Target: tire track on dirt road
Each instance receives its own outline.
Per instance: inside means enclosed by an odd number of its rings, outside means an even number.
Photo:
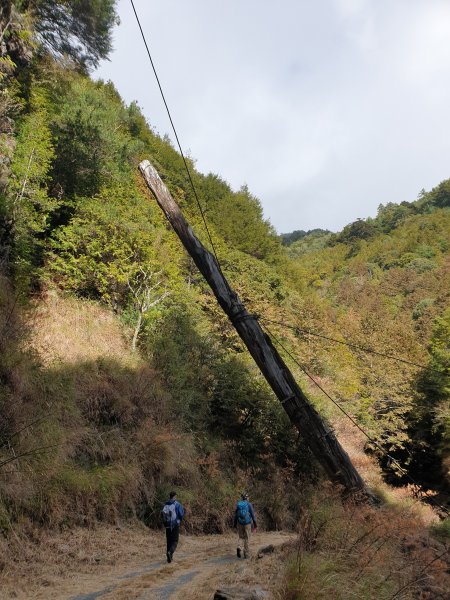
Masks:
[[[180,543],[180,552],[175,553],[174,562],[168,564],[164,561],[154,562],[134,571],[123,574],[110,581],[104,588],[72,596],[66,600],[128,600],[210,600],[215,590],[225,584],[260,586],[265,584],[261,579],[262,562],[255,559],[248,560],[238,559],[235,554],[236,537],[230,534],[221,536],[183,537]],[[255,554],[259,548],[271,544],[277,547],[292,539],[294,535],[280,532],[259,533],[254,536],[251,543]]]

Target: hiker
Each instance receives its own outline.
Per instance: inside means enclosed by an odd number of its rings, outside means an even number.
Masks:
[[[249,496],[247,492],[241,493],[241,500],[237,502],[234,519],[234,527],[237,527],[238,535],[237,557],[241,559],[242,551],[242,539],[244,543],[244,548],[243,557],[248,559],[250,555],[249,548],[249,540],[252,529],[252,522],[253,524],[253,531],[256,531],[257,527],[256,519],[252,505],[248,500]]]
[[[176,499],[176,491],[171,491],[169,495],[169,499],[165,504],[162,510],[162,517],[166,532],[167,550],[166,554],[168,563],[172,563],[173,555],[178,545],[180,525],[184,515],[184,511],[183,507]]]

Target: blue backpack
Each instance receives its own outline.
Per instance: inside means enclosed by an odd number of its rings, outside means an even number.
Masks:
[[[177,525],[177,518],[176,503],[168,504],[163,506],[162,513],[163,525],[167,528],[173,529],[174,526]]]
[[[247,525],[251,523],[251,519],[249,507],[249,503],[246,501],[237,501],[237,519],[239,524],[243,525]]]

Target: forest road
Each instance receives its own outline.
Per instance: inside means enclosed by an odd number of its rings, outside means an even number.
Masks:
[[[277,532],[264,532],[253,535],[251,541],[252,558],[248,560],[236,558],[236,535],[229,534],[212,536],[181,536],[178,549],[171,564],[166,563],[163,545],[158,548],[160,559],[155,561],[155,548],[152,553],[152,559],[145,564],[141,564],[133,571],[118,573],[107,580],[102,577],[88,578],[84,576],[70,586],[78,593],[60,596],[61,600],[134,600],[211,600],[216,590],[223,586],[249,586],[254,589],[269,590],[274,577],[281,571],[278,557],[274,556],[259,559],[255,556],[260,548],[270,545],[278,547],[294,538],[293,533]]]

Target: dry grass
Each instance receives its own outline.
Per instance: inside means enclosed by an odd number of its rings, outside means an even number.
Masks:
[[[431,506],[418,500],[416,487],[412,485],[393,487],[384,482],[381,468],[364,450],[367,439],[363,434],[344,419],[339,419],[334,422],[336,434],[340,442],[368,486],[386,503],[393,506],[399,506],[415,515],[417,522],[421,526],[429,526],[439,522],[439,517]]]
[[[439,517],[431,506],[418,501],[415,486],[392,487],[385,483],[381,469],[364,450],[367,438],[339,415],[333,423],[337,437],[366,483],[383,501],[383,507],[376,509],[350,501],[344,503],[332,487],[314,488],[305,502],[302,516],[298,525],[300,538],[286,555],[287,570],[285,582],[279,594],[280,600],[313,600],[332,596],[337,600],[383,600],[399,599],[444,600],[450,587],[450,557],[448,553],[449,538],[438,541],[430,535],[430,529],[439,529]]]
[[[1,555],[9,557],[0,576],[1,598],[65,598],[70,596],[72,591],[80,593],[90,586],[95,588],[97,580],[99,588],[103,586],[100,575],[112,579],[117,569],[131,570],[148,558],[149,554],[154,554],[154,548],[158,548],[161,557],[161,536],[150,531],[141,524],[134,522],[123,526],[98,525],[94,528],[73,528],[60,533],[43,529],[30,523],[23,527],[20,536],[9,540],[7,550],[5,540],[0,539]],[[59,588],[59,592],[52,589]]]
[[[173,422],[173,400],[157,372],[130,351],[125,330],[111,312],[92,303],[50,293],[29,312],[30,337],[21,336],[10,326],[2,347],[4,375],[6,399],[0,398],[0,409],[5,420],[0,423],[0,442],[7,441],[0,449],[0,461],[13,459],[7,468],[0,469],[0,533],[11,536],[15,530],[21,531],[23,518],[54,528],[80,525],[91,526],[100,521],[113,522],[135,514],[150,524],[158,522],[159,507],[169,489],[174,486],[200,498],[212,479],[202,477],[202,465],[191,434],[180,434]],[[194,531],[199,531],[217,521],[214,497],[205,511],[204,503],[192,502]],[[0,301],[0,317],[15,323],[17,310],[13,308],[13,296],[9,291]],[[216,496],[220,505],[229,491],[217,480]],[[17,460],[16,456],[42,446],[49,449]]]
[[[394,598],[410,599],[414,598],[444,600],[450,585],[449,567],[450,558],[446,552],[446,546],[431,537],[419,513],[407,505],[389,505],[376,509],[354,502],[342,502],[332,489],[325,487],[321,492],[313,491],[299,525],[299,537],[295,546],[292,550],[285,584],[280,596],[283,600],[308,600],[326,598],[332,594],[336,600],[390,600]]]
[[[39,355],[44,364],[49,365],[57,363],[74,364],[84,361],[94,361],[100,358],[106,358],[114,359],[125,365],[132,365],[139,361],[138,355],[131,352],[131,334],[125,327],[121,325],[116,316],[110,311],[93,302],[60,295],[55,291],[51,290],[32,307],[29,313],[28,325],[30,329],[30,345]]]
[[[50,533],[36,529],[17,541],[16,549],[17,555],[16,560],[9,563],[0,580],[2,599],[13,598],[21,600],[58,600],[81,594],[103,591],[102,598],[114,600],[127,600],[157,597],[155,590],[188,573],[195,573],[195,577],[175,591],[173,598],[180,600],[210,600],[218,587],[238,585],[257,586],[274,592],[281,582],[282,573],[279,568],[279,552],[259,560],[238,561],[235,557],[236,539],[235,534],[208,536],[188,536],[182,533],[174,562],[169,566],[165,561],[165,537],[163,532],[154,532],[140,526],[129,523],[123,527],[99,526],[93,529],[77,528],[61,533]],[[281,533],[262,533],[255,536],[250,543],[254,550],[269,543],[279,547],[293,536]],[[110,586],[115,588],[109,593],[104,591]],[[157,568],[148,570],[150,564]]]

